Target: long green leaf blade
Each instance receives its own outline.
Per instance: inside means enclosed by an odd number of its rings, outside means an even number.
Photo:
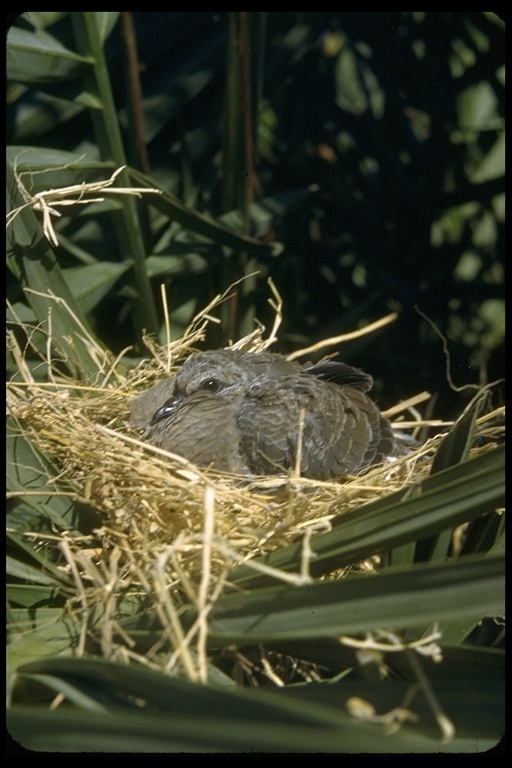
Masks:
[[[501,615],[504,609],[504,558],[469,558],[438,566],[422,565],[394,572],[386,571],[375,577],[350,577],[339,581],[318,583],[297,587],[278,587],[254,591],[246,595],[232,595],[219,599],[209,615],[209,641],[212,647],[237,642],[246,644],[276,640],[336,636],[340,634],[361,633],[379,628],[405,628],[440,623],[469,616],[478,619],[488,615]]]
[[[332,530],[312,538],[310,544],[313,554],[309,570],[314,575],[319,575],[406,543],[474,519],[495,510],[504,503],[505,486],[504,463],[504,446],[451,468],[426,480],[407,498],[405,490],[363,506],[334,520]],[[299,573],[303,558],[302,541],[259,559],[261,563],[270,567]],[[233,569],[231,576],[234,582],[245,587],[259,586],[272,582],[272,577],[258,573],[249,565],[244,564]]]

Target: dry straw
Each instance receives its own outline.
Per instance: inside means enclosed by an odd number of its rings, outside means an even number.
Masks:
[[[39,544],[59,548],[76,588],[65,609],[79,628],[78,654],[86,651],[90,614],[102,607],[97,639],[105,656],[120,659],[136,658],[142,663],[164,669],[184,671],[190,679],[207,679],[206,644],[208,613],[228,581],[229,568],[238,563],[247,562],[299,539],[303,542],[303,562],[300,574],[273,573],[277,580],[299,584],[309,579],[309,542],[316,532],[327,530],[333,517],[428,475],[432,452],[449,425],[426,421],[435,436],[408,455],[358,477],[348,477],[340,482],[316,482],[296,476],[265,478],[249,483],[228,475],[200,470],[185,460],[141,441],[128,424],[129,402],[136,394],[173,372],[200,345],[219,305],[227,298],[230,288],[195,318],[181,339],[160,347],[152,338],[145,339],[150,358],[127,372],[120,357],[116,359],[90,338],[90,353],[98,368],[96,382],[89,384],[63,377],[48,355],[40,358],[48,373],[48,382],[36,381],[17,339],[20,335],[8,330],[8,346],[18,366],[18,376],[7,387],[8,412],[20,433],[50,461],[56,472],[47,478],[57,493],[66,493],[100,512],[104,523],[95,533],[97,548],[91,549],[90,538],[59,530],[51,539],[32,532],[23,532]],[[143,655],[135,651],[133,641],[118,624],[127,595],[154,611],[164,629],[157,643]],[[281,300],[270,283],[275,320],[267,339],[262,326],[233,345],[248,351],[264,350],[276,342],[281,316]],[[415,408],[429,396],[423,393],[387,412],[404,428],[425,426]],[[184,630],[180,618],[189,607],[195,610],[198,618],[191,628]],[[19,320],[15,324],[24,331],[28,350],[34,330]],[[492,421],[493,413],[479,420],[481,432]],[[345,340],[340,337],[323,342],[325,350]],[[30,497],[30,490],[21,490],[18,495]],[[358,331],[359,335],[372,330],[374,326]],[[379,324],[394,320],[391,315]],[[48,337],[47,351],[53,347]]]
[[[122,166],[115,171],[109,179],[91,183],[84,182],[74,185],[45,190],[32,194],[22,180],[24,176],[33,177],[37,175],[46,173],[47,169],[18,172],[18,160],[29,151],[24,149],[17,157],[13,167],[13,174],[18,188],[25,203],[6,214],[6,227],[10,226],[14,220],[24,209],[29,207],[42,215],[44,235],[53,246],[59,246],[59,241],[52,222],[52,216],[59,218],[63,215],[57,208],[65,208],[77,205],[87,205],[104,201],[106,195],[129,195],[140,197],[144,194],[162,194],[161,190],[150,188],[120,187],[112,186],[118,177],[127,166]],[[74,163],[70,163],[55,167],[51,170],[63,170],[71,167]],[[82,154],[77,162],[86,156]]]

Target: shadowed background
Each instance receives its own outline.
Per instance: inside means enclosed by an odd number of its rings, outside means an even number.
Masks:
[[[501,14],[476,12],[211,13],[124,12],[104,15],[104,53],[113,95],[112,109],[102,111],[105,124],[118,121],[128,163],[149,175],[192,208],[266,242],[278,240],[285,246],[279,254],[243,252],[147,212],[143,234],[148,282],[144,291],[130,265],[133,236],[123,242],[108,216],[79,215],[61,226],[67,238],[58,251],[59,264],[69,274],[78,272],[82,295],[90,282],[87,316],[99,336],[114,352],[139,341],[143,326],[164,340],[160,284],[165,283],[173,336],[177,339],[196,312],[241,275],[254,273],[224,306],[221,325],[212,329],[206,346],[219,347],[253,330],[255,316],[268,325],[273,318],[266,279],[271,276],[285,302],[279,352],[289,352],[322,338],[354,330],[396,309],[400,319],[392,326],[343,346],[340,359],[373,373],[378,401],[383,409],[424,388],[436,394],[435,416],[453,419],[467,400],[449,389],[441,340],[414,307],[425,313],[448,340],[453,378],[457,385],[486,383],[503,375],[504,295],[504,26]],[[74,46],[69,13],[20,15],[11,31],[8,58],[8,142],[110,159],[114,153],[98,132],[98,121],[82,97],[83,71],[75,62],[60,58],[56,69],[50,45]],[[49,55],[30,56],[16,43],[35,28],[49,36]],[[14,278],[8,290],[12,301],[23,301]]]

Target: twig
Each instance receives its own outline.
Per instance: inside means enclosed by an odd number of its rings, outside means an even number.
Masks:
[[[288,355],[287,358],[290,361],[327,347],[346,342],[355,338],[359,338],[380,328],[395,321],[398,317],[398,313],[392,313],[365,327],[349,333],[325,339],[309,347],[298,350]]]
[[[52,216],[61,218],[62,214],[56,207],[67,207],[77,205],[86,205],[97,202],[103,202],[106,194],[125,194],[140,197],[144,194],[151,193],[161,195],[162,191],[154,188],[118,187],[111,188],[116,179],[127,166],[122,166],[115,171],[109,179],[102,181],[90,183],[82,182],[81,184],[41,191],[32,195],[25,186],[22,180],[22,176],[69,168],[73,163],[50,168],[46,170],[18,172],[17,162],[22,153],[20,153],[14,164],[13,170],[16,183],[25,203],[6,214],[6,227],[10,226],[19,213],[29,206],[34,210],[43,214],[43,232],[50,243],[56,247],[60,245],[51,220]],[[89,197],[90,194],[101,193],[101,197]]]

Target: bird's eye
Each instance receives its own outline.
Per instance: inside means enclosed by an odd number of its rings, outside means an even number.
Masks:
[[[200,388],[202,390],[206,390],[214,393],[218,391],[220,387],[220,384],[218,380],[213,378],[210,378],[205,380],[201,383]]]

